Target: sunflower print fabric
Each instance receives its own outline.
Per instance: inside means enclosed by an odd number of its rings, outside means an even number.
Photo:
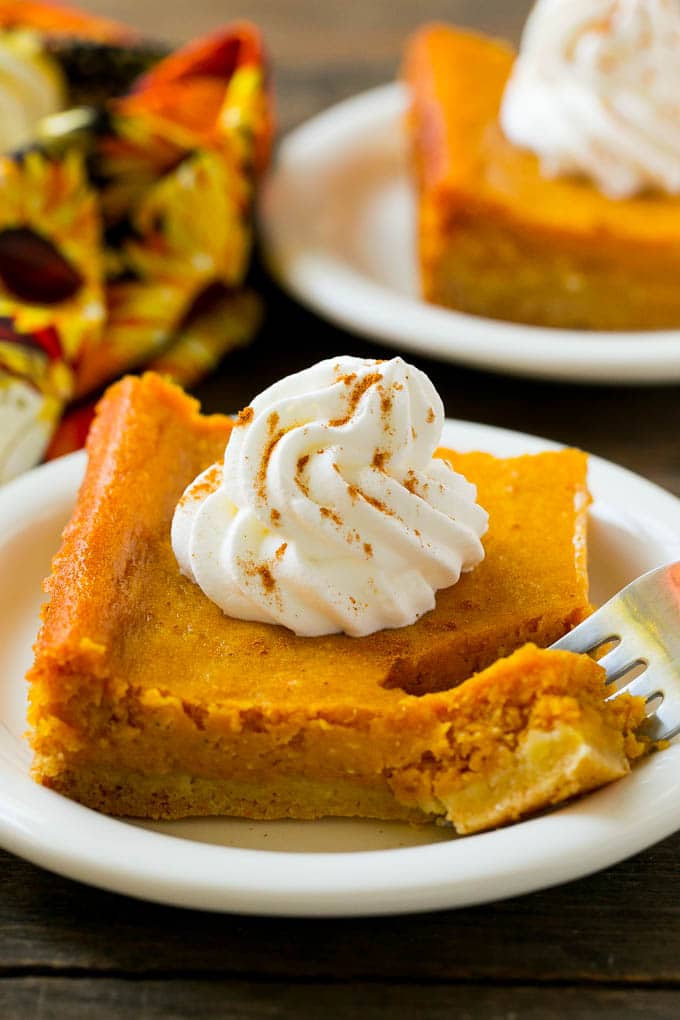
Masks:
[[[271,133],[271,116],[260,37],[254,27],[240,23],[162,59],[132,84],[127,94],[97,110],[66,110],[38,124],[36,145],[27,152],[0,157],[0,482],[37,463],[49,444],[52,456],[81,443],[91,411],[81,405],[58,424],[70,401],[93,394],[117,374],[143,367],[155,368],[184,385],[194,385],[229,350],[248,342],[261,319],[258,300],[244,285],[252,246],[252,210],[256,178],[267,162]],[[30,3],[48,52],[62,55],[62,74],[71,64],[74,45],[87,45],[87,16],[79,22],[77,43],[57,25],[52,39],[45,32],[45,7],[57,18],[58,8]],[[94,43],[115,58],[118,40],[108,43],[97,19]],[[21,5],[0,2],[0,27],[13,22]],[[141,49],[132,64],[152,59]]]

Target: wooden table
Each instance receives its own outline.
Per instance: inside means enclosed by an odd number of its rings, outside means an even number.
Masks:
[[[317,921],[254,919],[177,910],[134,901],[57,878],[8,854],[0,853],[0,1017],[4,1020],[68,1018],[294,1018],[465,1018],[680,1017],[680,838],[678,834],[637,857],[594,877],[530,896],[473,909],[399,918]],[[364,0],[363,4],[331,0],[252,0],[241,8],[230,0],[88,0],[87,8],[119,16],[155,35],[179,41],[246,10],[265,29],[276,64],[279,122],[284,129],[340,98],[392,77],[405,35],[424,18],[444,17],[516,37],[526,12],[527,0]],[[535,433],[583,447],[637,471],[680,495],[680,393],[677,387],[607,389],[516,380],[412,358],[428,372],[441,393],[449,415]],[[229,360],[199,392],[209,410],[235,410],[274,378],[341,351],[376,357],[384,349],[356,340],[312,317],[267,283],[268,317],[257,344]]]

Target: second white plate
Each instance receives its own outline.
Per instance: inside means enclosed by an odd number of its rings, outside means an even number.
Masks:
[[[425,303],[419,296],[416,260],[415,206],[403,122],[407,96],[399,84],[380,87],[334,106],[291,133],[281,145],[275,169],[263,193],[261,221],[268,263],[283,286],[319,314],[353,332],[399,348],[446,360],[523,375],[582,382],[631,383],[664,383],[680,380],[680,330],[647,332],[586,332],[516,325],[468,315]]]
[[[111,890],[161,902],[204,909],[296,916],[334,916],[396,913],[460,906],[514,895],[586,875],[638,851],[680,828],[680,742],[640,763],[628,777],[556,812],[499,830],[457,840],[448,829],[354,820],[257,822],[225,818],[144,824],[103,816],[34,783],[29,776],[30,754],[25,740],[26,686],[23,676],[31,661],[41,599],[40,586],[72,508],[85,465],[85,454],[75,454],[38,469],[0,489],[0,773],[0,846],[58,873]],[[662,563],[680,559],[680,502],[659,488],[612,464],[592,457],[589,547],[592,598],[601,602],[640,573]],[[554,447],[545,440],[474,424],[447,421],[442,442],[462,450],[481,449],[502,457]]]

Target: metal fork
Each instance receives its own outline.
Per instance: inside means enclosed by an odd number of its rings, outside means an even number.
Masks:
[[[642,732],[652,740],[667,740],[680,733],[680,561],[650,571],[631,583],[565,636],[553,644],[551,648],[581,653],[587,653],[616,640],[616,647],[597,660],[606,671],[608,683],[617,685],[614,697],[623,691],[644,697],[650,707]],[[626,678],[634,669],[637,674],[627,682]]]

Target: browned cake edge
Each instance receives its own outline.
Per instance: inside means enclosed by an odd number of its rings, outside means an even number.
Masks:
[[[45,747],[35,761],[38,781],[107,813],[164,818],[230,813],[251,818],[312,818],[327,815],[347,815],[412,821],[443,816],[462,834],[503,824],[625,775],[645,747],[633,734],[644,716],[644,702],[626,697],[607,703],[603,670],[588,657],[544,650],[528,645],[452,690],[419,698],[405,696],[388,712],[351,720],[312,709],[307,713],[260,712],[226,705],[198,724],[188,707],[168,698],[127,705],[129,715],[121,719],[121,705],[112,705],[108,729],[90,742],[74,739],[68,762]]]

